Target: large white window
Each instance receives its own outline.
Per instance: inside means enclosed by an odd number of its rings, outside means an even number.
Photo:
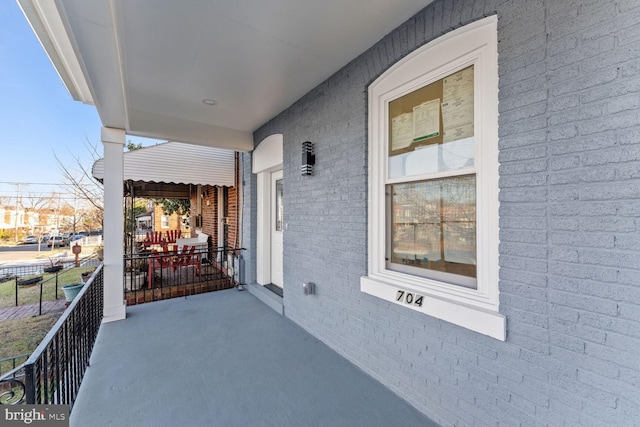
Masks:
[[[392,67],[369,87],[369,274],[361,279],[361,290],[383,299],[493,337],[504,341],[506,333],[505,317],[498,312],[498,113],[497,18],[489,17],[451,32],[411,54]]]

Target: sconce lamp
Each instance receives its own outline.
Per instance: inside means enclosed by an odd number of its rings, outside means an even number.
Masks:
[[[315,163],[315,157],[313,149],[313,143],[308,141],[302,142],[302,162],[301,171],[303,176],[308,175],[313,175],[313,166]]]

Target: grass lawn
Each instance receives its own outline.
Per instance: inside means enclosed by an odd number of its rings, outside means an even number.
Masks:
[[[40,253],[36,256],[35,257],[36,259],[40,259],[52,257],[66,252],[70,252],[68,248],[59,248],[57,247],[53,249],[52,248],[48,248],[46,245],[42,245],[41,248]]]
[[[39,316],[13,320],[7,320],[0,323],[0,359],[33,352],[38,345],[56,322],[61,313],[52,313]],[[4,365],[3,371],[7,369]]]
[[[22,305],[39,302],[40,288],[42,282],[43,294],[43,301],[55,300],[56,282],[55,277],[56,273],[43,273],[43,281],[36,284],[24,286],[18,286],[18,305]],[[64,294],[62,290],[62,286],[68,284],[81,282],[81,273],[93,270],[95,267],[80,267],[62,270],[58,274],[58,298],[63,298]],[[0,307],[10,307],[15,306],[15,291],[16,293],[15,279],[0,283]]]

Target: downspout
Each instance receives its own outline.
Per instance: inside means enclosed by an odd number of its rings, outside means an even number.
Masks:
[[[241,218],[242,212],[240,204],[240,194],[241,190],[240,181],[240,174],[239,170],[240,162],[240,155],[237,151],[235,154],[234,164],[235,174],[234,178],[235,182],[236,194],[236,205],[235,220],[236,228],[234,244],[234,248],[239,248],[240,242]]]
[[[242,163],[242,171],[244,171],[244,160],[240,153],[236,152],[234,162],[236,190],[236,228],[234,248],[241,248],[241,239],[240,235],[242,231],[241,222],[242,224],[242,212],[243,210],[241,204],[242,198],[240,194],[243,190],[241,183],[242,183],[240,172],[240,166]],[[236,288],[240,291],[244,290],[244,286],[241,281],[244,274],[244,266],[243,255],[240,250],[237,255],[238,259],[238,264],[237,268],[241,269],[238,275],[239,280]]]
[[[129,180],[130,190],[130,201],[131,217],[130,230],[131,234],[130,237],[130,246],[129,248],[130,252],[131,257],[134,252],[135,239],[137,228],[136,230],[137,223],[136,225],[135,208],[135,195],[134,184],[132,180]]]

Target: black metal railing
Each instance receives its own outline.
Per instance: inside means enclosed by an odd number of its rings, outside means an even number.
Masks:
[[[25,363],[0,377],[0,404],[68,404],[71,410],[76,398],[83,376],[89,364],[89,360],[102,319],[103,313],[104,285],[103,268],[101,264],[96,270],[80,292]]]
[[[43,276],[27,276],[22,278],[16,277],[14,280],[15,285],[14,285],[15,307],[19,306],[20,304],[19,296],[21,287],[29,285],[29,283],[38,284],[39,288],[39,308],[38,315],[43,315],[42,310],[44,289],[45,285],[51,284],[51,286],[55,285],[55,291],[54,300],[58,300],[59,288],[59,276],[61,269],[56,271],[52,272],[52,276],[45,280],[43,280]],[[22,302],[23,306],[26,303]]]
[[[124,258],[124,286],[125,298],[128,305],[190,295],[233,287],[238,285],[240,281],[238,265],[243,248],[225,248],[203,249],[179,248],[168,245],[167,250],[159,251],[144,251]]]

